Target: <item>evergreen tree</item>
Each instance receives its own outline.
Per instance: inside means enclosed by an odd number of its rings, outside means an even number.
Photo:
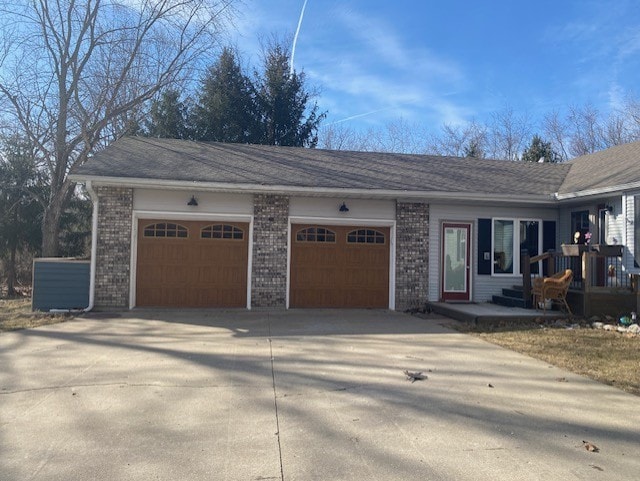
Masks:
[[[316,103],[311,104],[311,94],[305,87],[305,73],[290,72],[290,54],[281,46],[276,44],[270,47],[266,53],[264,63],[264,70],[262,74],[256,73],[257,102],[261,128],[260,133],[259,143],[271,145],[316,147],[318,139],[317,134],[319,124],[326,115],[318,112],[318,107]]]
[[[12,136],[3,140],[2,151],[0,158],[0,254],[4,267],[4,277],[0,282],[6,282],[8,296],[16,295],[15,287],[17,279],[17,260],[19,255],[26,250],[33,253],[41,243],[41,231],[40,226],[44,209],[44,204],[48,190],[44,184],[36,166],[33,147],[29,142],[18,136]]]
[[[554,151],[550,142],[543,141],[541,137],[537,135],[534,135],[530,145],[524,151],[522,155],[522,160],[528,162],[546,162],[555,163],[560,160],[560,156]]]
[[[152,103],[149,114],[149,119],[146,123],[145,134],[150,137],[169,138],[182,139],[189,138],[189,130],[187,125],[188,111],[186,105],[180,99],[180,93],[176,90],[171,89],[163,92],[159,99],[156,100]]]
[[[202,82],[202,92],[194,109],[193,120],[195,132],[194,136],[196,140],[243,143],[256,143],[260,140],[257,136],[257,117],[252,84],[249,78],[243,73],[237,55],[229,48],[224,48],[218,60],[209,70]]]
[[[474,158],[479,159],[484,157],[484,153],[482,149],[478,140],[472,138],[464,148],[464,153],[465,157]]]

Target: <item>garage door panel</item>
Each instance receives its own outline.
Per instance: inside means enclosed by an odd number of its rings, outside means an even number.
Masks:
[[[247,302],[248,228],[247,223],[227,223],[184,221],[170,221],[183,227],[189,234],[181,238],[144,237],[144,226],[168,223],[162,220],[145,220],[139,224],[136,276],[136,305],[141,306],[190,307],[245,307]],[[223,232],[233,232],[234,238],[222,238]],[[203,228],[209,230],[208,237],[203,238],[201,234]],[[222,226],[233,226],[225,231]],[[156,232],[155,228],[146,231]]]
[[[363,229],[358,227],[332,226],[292,225],[291,246],[290,301],[291,307],[360,307],[387,308],[389,300],[389,228],[375,228],[378,234],[364,233],[369,235],[349,235],[352,231]],[[297,233],[320,232],[321,226],[335,233],[330,242],[321,242],[317,240],[322,237]],[[378,240],[383,239],[384,243],[366,243],[367,239],[376,239],[376,235]],[[353,241],[362,240],[362,243],[348,242],[349,238]]]

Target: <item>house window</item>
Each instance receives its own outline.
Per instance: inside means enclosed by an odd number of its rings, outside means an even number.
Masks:
[[[333,243],[337,242],[336,241],[336,236],[335,232],[329,229],[321,227],[307,227],[309,228],[302,229],[296,233],[296,241],[301,242]]]
[[[585,244],[585,234],[590,231],[589,214],[589,210],[579,211],[571,212],[571,243],[574,243],[575,239],[574,236],[576,233],[580,233],[577,243],[581,244]]]
[[[214,224],[201,228],[201,239],[223,239],[242,240],[244,237],[244,231],[236,226],[224,224]]]
[[[347,243],[354,243],[377,244],[385,244],[385,237],[384,233],[376,230],[370,229],[360,229],[349,232],[347,236]]]
[[[143,233],[144,237],[169,238],[188,238],[188,229],[180,224],[170,223],[158,223],[145,226]]]
[[[513,275],[521,273],[520,265],[521,257],[521,251],[526,249],[530,256],[535,256],[539,254],[542,243],[541,221],[537,220],[519,219],[493,219],[493,233],[492,237],[493,245],[493,274],[509,274]],[[535,264],[531,266],[531,271],[535,273],[539,272],[539,265]]]

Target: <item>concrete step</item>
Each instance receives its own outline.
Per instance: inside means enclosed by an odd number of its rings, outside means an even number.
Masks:
[[[502,291],[502,295],[507,297],[511,297],[521,299],[523,299],[523,289],[521,288],[519,289],[516,287],[512,288],[503,288]]]
[[[524,299],[520,298],[501,295],[493,295],[492,298],[492,302],[499,305],[510,307],[528,308],[530,303],[526,303]]]

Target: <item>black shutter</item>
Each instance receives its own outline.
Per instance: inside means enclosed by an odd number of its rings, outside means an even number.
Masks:
[[[478,254],[478,275],[491,275],[492,258],[491,247],[492,242],[491,238],[492,228],[492,219],[478,219],[478,238],[477,242]]]
[[[556,250],[556,221],[543,221],[543,252],[546,252],[550,250]],[[543,263],[543,275],[548,276],[548,265],[545,260]]]

